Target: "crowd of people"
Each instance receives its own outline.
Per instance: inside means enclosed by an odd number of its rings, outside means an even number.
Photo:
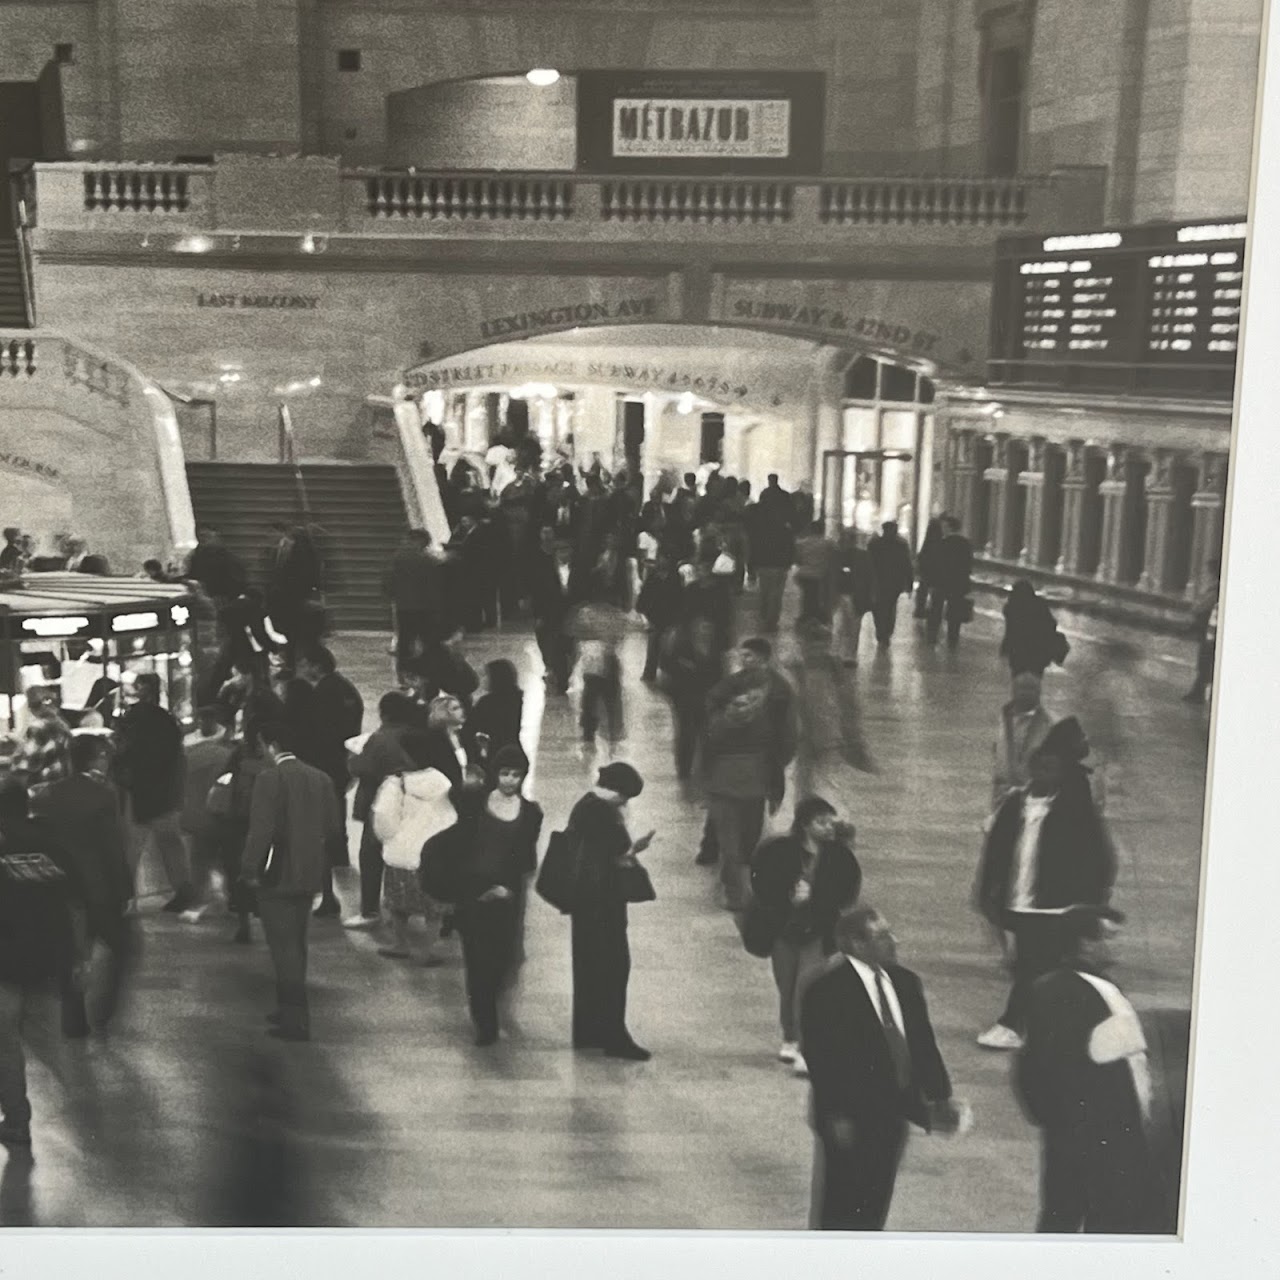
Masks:
[[[23,1005],[39,978],[58,981],[67,1036],[107,1028],[138,945],[134,877],[145,844],[152,842],[173,890],[163,910],[199,922],[221,884],[242,945],[260,922],[277,981],[268,1035],[297,1043],[311,1038],[306,956],[311,920],[340,917],[333,871],[348,864],[347,815],[358,824],[359,907],[340,924],[382,934],[378,954],[393,964],[440,965],[439,939],[459,933],[476,1046],[498,1041],[524,952],[524,919],[533,888],[571,916],[574,1048],[632,1062],[651,1058],[627,1026],[628,908],[654,896],[641,859],[655,833],[633,834],[627,812],[645,782],[626,761],[621,641],[639,614],[648,632],[643,677],[671,699],[676,774],[706,808],[698,864],[718,865],[721,896],[749,954],[768,959],[778,994],[782,1060],[811,1082],[817,1147],[814,1227],[883,1228],[908,1126],[951,1133],[966,1125],[933,1036],[920,979],[898,964],[890,924],[866,901],[854,830],[820,786],[827,756],[874,771],[858,712],[855,672],[862,617],[872,614],[878,648],[890,649],[904,595],[928,642],[955,648],[972,613],[972,549],[952,517],[934,519],[916,556],[892,520],[867,542],[848,530],[830,537],[806,488],[787,493],[774,475],[754,502],[745,481],[663,474],[643,502],[627,476],[555,466],[543,475],[518,451],[509,451],[503,486],[465,466],[442,478],[452,537],[440,547],[422,530],[410,532],[386,571],[395,624],[395,686],[378,698],[376,729],[364,734],[365,702],[324,643],[323,568],[310,530],[282,528],[264,589],[209,529],[185,568],[215,606],[221,647],[201,684],[198,734],[186,741],[153,676],[138,677],[133,700],[93,735],[72,737],[51,687],[29,691],[30,722],[0,778],[0,1142],[31,1142],[20,1033]],[[1164,1192],[1145,1136],[1150,1095],[1141,1025],[1099,958],[1105,933],[1122,919],[1109,905],[1116,863],[1085,764],[1090,746],[1078,719],[1053,721],[1039,701],[1042,674],[1070,649],[1044,601],[1024,582],[1008,596],[1002,651],[1013,687],[995,738],[991,812],[973,898],[1014,975],[1007,1007],[978,1044],[1019,1054],[1018,1095],[1044,1135],[1042,1230],[1164,1231]],[[567,697],[576,672],[583,753],[604,749],[594,785],[579,799],[538,870],[544,813],[528,793],[529,760],[522,745],[523,696],[513,662],[500,658],[478,673],[468,660],[467,633],[531,622],[551,697]],[[790,833],[762,839],[767,816],[782,808],[789,778],[796,794]],[[738,638],[740,595],[755,591],[760,633]],[[788,578],[800,592],[794,626],[781,635]],[[90,982],[86,964],[95,947],[107,955],[106,976]]]

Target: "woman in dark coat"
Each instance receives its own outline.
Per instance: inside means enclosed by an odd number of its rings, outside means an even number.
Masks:
[[[508,744],[496,752],[493,759],[495,785],[490,789],[457,787],[450,795],[459,814],[457,892],[454,916],[462,941],[468,1000],[478,1046],[486,1047],[496,1042],[499,1032],[499,997],[522,950],[520,942],[528,879],[536,869],[538,840],[543,820],[542,808],[521,794],[530,763],[518,744]]]
[[[1070,646],[1059,630],[1051,610],[1027,580],[1019,580],[1012,588],[1004,608],[1005,630],[1000,652],[1007,659],[1013,676],[1029,672],[1041,677],[1050,663],[1062,664]]]
[[[581,847],[581,871],[577,902],[572,912],[573,1040],[574,1049],[602,1049],[607,1057],[646,1062],[652,1055],[634,1041],[627,1028],[625,1015],[630,956],[627,935],[627,903],[620,868],[649,846],[652,833],[633,841],[626,827],[625,806],[642,791],[643,781],[633,767],[617,761],[600,769],[597,784],[576,803],[566,830]]]
[[[772,934],[771,964],[778,991],[783,1042],[778,1058],[796,1064],[797,1072],[805,1071],[799,1052],[799,1007],[804,988],[835,951],[834,926],[840,914],[857,903],[863,876],[853,850],[853,827],[837,822],[835,807],[821,797],[810,796],[797,803],[791,833],[764,841],[752,857],[751,882],[753,899],[748,927],[762,935],[753,940],[753,950],[762,950]]]
[[[930,593],[937,588],[938,548],[943,536],[941,517],[932,517],[928,523],[925,535],[916,559],[917,585],[913,617],[922,620],[928,618]]]

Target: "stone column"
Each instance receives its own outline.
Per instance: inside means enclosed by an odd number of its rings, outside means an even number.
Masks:
[[[1191,500],[1193,527],[1189,578],[1185,595],[1193,601],[1210,586],[1215,576],[1208,568],[1209,561],[1221,558],[1226,479],[1228,459],[1226,453],[1206,452],[1201,456],[1197,489]]]
[[[954,430],[950,431],[951,445],[951,458],[947,502],[947,511],[959,521],[966,536],[973,538],[972,522],[974,506],[972,498],[975,479],[974,460],[976,437],[972,430]]]
[[[1119,582],[1125,537],[1125,503],[1128,486],[1125,472],[1126,451],[1124,446],[1111,444],[1108,448],[1106,477],[1099,486],[1099,493],[1102,499],[1102,531],[1100,557],[1096,577],[1099,581],[1112,583]]]
[[[1063,511],[1059,558],[1055,567],[1057,574],[1074,575],[1079,569],[1083,530],[1083,508],[1087,484],[1085,468],[1086,446],[1082,440],[1070,440],[1064,444],[1065,466],[1063,485]]]
[[[1037,437],[1028,441],[1028,456],[1026,468],[1019,473],[1016,483],[1026,490],[1025,512],[1018,559],[1020,564],[1034,566],[1041,565],[1045,540],[1047,512],[1044,489],[1045,483],[1045,440]]]
[[[983,553],[987,558],[1003,559],[1008,534],[1007,523],[1011,508],[1008,498],[1009,470],[1009,437],[1005,433],[993,437],[993,452],[992,465],[985,470],[982,477],[983,481],[991,486],[988,527],[988,539]]]
[[[1167,590],[1169,561],[1170,525],[1174,495],[1172,484],[1172,468],[1175,455],[1168,449],[1154,449],[1151,456],[1151,468],[1145,479],[1145,497],[1147,513],[1143,566],[1137,585],[1141,590],[1162,593]]]

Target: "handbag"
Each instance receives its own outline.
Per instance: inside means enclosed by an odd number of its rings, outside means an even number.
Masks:
[[[436,902],[447,904],[455,904],[460,895],[459,870],[462,850],[458,826],[451,826],[435,834],[426,841],[422,848],[418,874],[419,884],[424,894]]]
[[[623,891],[624,900],[628,903],[642,903],[656,900],[656,893],[647,869],[638,860],[630,859],[621,864],[619,868],[619,881]]]
[[[754,897],[749,904],[743,920],[741,933],[744,949],[751,955],[758,958],[769,958],[780,935],[785,921],[785,913],[773,908],[767,907]]]
[[[581,843],[576,835],[567,830],[552,833],[535,882],[535,891],[547,902],[563,914],[573,912],[578,897],[581,868]]]
[[[972,597],[968,596],[963,596],[958,603],[958,616],[957,620],[961,623],[971,623],[974,618],[974,602]]]

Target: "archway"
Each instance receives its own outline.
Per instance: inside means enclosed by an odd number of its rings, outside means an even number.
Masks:
[[[547,451],[563,450],[584,466],[597,457],[607,469],[638,466],[648,484],[665,468],[682,473],[715,467],[760,488],[773,471],[789,486],[811,485],[830,524],[865,526],[867,513],[901,520],[905,531],[923,531],[936,487],[933,472],[943,453],[933,447],[932,367],[865,354],[866,348],[807,339],[756,328],[685,324],[630,324],[576,329],[483,347],[407,370],[396,393],[418,405],[423,421],[443,428],[449,456],[481,457],[503,432],[532,433]],[[838,482],[830,495],[825,492],[824,458],[834,451],[887,446],[897,450],[893,464],[879,469],[867,484]]]

